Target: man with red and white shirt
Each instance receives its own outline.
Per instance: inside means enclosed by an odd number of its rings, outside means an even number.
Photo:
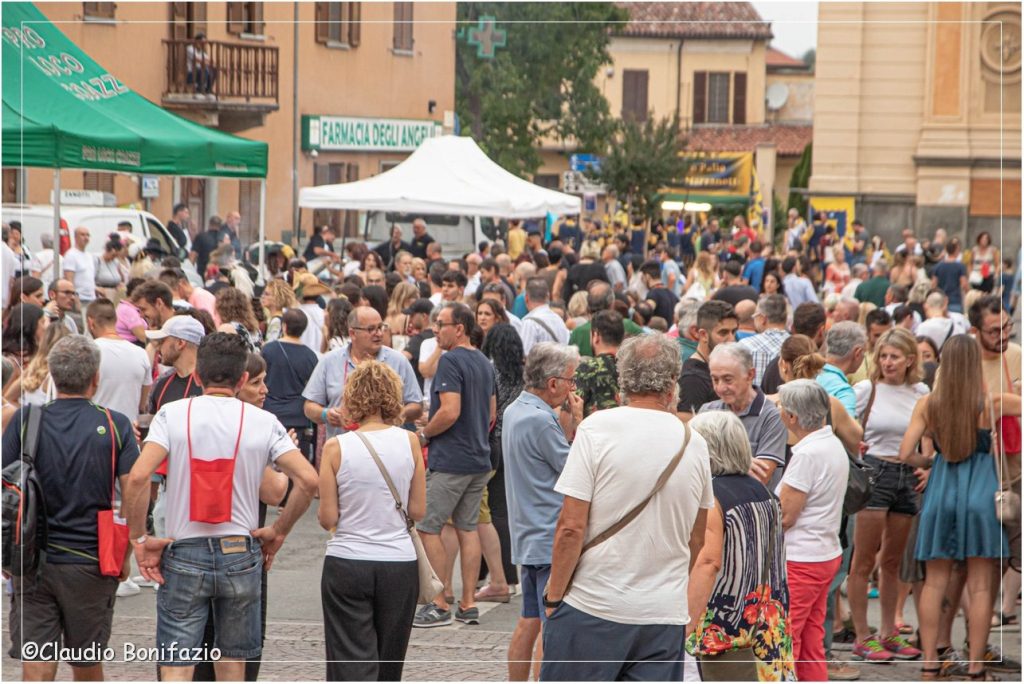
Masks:
[[[196,662],[210,659],[201,652],[210,609],[217,627],[213,644],[222,656],[215,666],[218,680],[243,680],[246,660],[261,656],[261,577],[264,567],[269,570],[274,558],[297,519],[305,512],[317,487],[317,474],[273,415],[234,397],[249,379],[245,370],[248,354],[244,341],[237,334],[215,333],[204,338],[198,349],[196,372],[204,388],[203,396],[166,403],[154,417],[141,456],[131,471],[125,491],[126,510],[137,562],[144,577],[161,584],[157,613],[156,642],[162,680],[191,680]],[[287,504],[273,525],[258,529],[259,488],[265,467],[273,464],[293,480],[295,485]],[[168,539],[149,538],[145,531],[150,478],[165,457],[168,461],[166,524]]]

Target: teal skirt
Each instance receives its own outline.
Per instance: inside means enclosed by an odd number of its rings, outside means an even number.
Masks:
[[[999,485],[994,459],[990,452],[991,440],[988,430],[979,430],[977,449],[968,459],[958,463],[950,463],[938,454],[924,494],[914,557],[921,561],[939,560],[944,559],[961,561],[967,558],[1003,558],[1007,556],[1007,537],[996,515],[994,497]]]

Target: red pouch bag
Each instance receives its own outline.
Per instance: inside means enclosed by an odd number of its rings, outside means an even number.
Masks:
[[[111,496],[111,509],[98,511],[97,516],[98,556],[100,571],[103,576],[116,577],[120,576],[127,552],[129,540],[129,530],[126,520],[115,514],[114,508],[115,490],[115,484],[117,476],[116,459],[116,435],[110,411],[106,410],[111,442],[111,463],[112,473]]]
[[[1020,454],[1022,449],[1022,434],[1020,418],[1015,416],[1001,416],[999,430],[1003,454]],[[1002,356],[1002,362],[1006,384],[1002,391],[1007,392],[1015,392],[1007,364],[1005,352]]]
[[[191,408],[193,399],[189,399],[187,411],[187,434],[190,475],[190,521],[211,524],[229,523],[232,518],[233,478],[244,422],[245,403],[241,403],[242,408],[234,452],[231,458],[223,458],[211,460],[198,460],[193,457],[190,426]]]

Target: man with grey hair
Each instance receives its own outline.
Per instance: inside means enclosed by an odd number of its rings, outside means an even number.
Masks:
[[[779,294],[772,294],[764,297],[758,302],[753,321],[759,334],[741,340],[737,342],[752,355],[755,371],[754,384],[760,387],[765,372],[772,360],[779,355],[783,343],[789,336],[786,326],[788,318],[788,302],[784,296]]]
[[[522,320],[520,334],[523,344],[524,355],[528,356],[534,344],[544,341],[551,341],[564,345],[569,343],[570,333],[561,317],[552,310],[549,305],[550,290],[547,281],[541,277],[532,277],[527,279],[524,291],[525,295],[525,302],[528,313]]]
[[[57,399],[42,407],[23,407],[15,413],[2,437],[2,462],[4,469],[21,457],[22,437],[30,410],[42,412],[34,469],[46,496],[46,520],[49,535],[45,562],[37,573],[14,577],[11,624],[12,655],[23,658],[23,680],[55,680],[59,662],[57,653],[23,651],[23,645],[59,643],[83,656],[70,662],[76,680],[103,680],[102,663],[87,659],[86,648],[101,654],[110,637],[117,580],[100,572],[96,514],[113,507],[112,490],[115,480],[120,480],[122,492],[139,453],[131,423],[125,415],[98,407],[90,401],[99,384],[100,350],[93,341],[81,335],[71,335],[57,342],[47,357],[50,375],[57,390]],[[123,563],[120,579],[128,578],[129,563]]]
[[[608,279],[612,286],[615,292],[624,292],[628,284],[628,279],[625,270],[619,260],[619,248],[612,244],[605,247],[602,253],[602,258]]]
[[[502,448],[511,538],[512,562],[521,565],[522,611],[509,645],[508,664],[510,681],[528,681],[535,643],[546,617],[543,598],[551,568],[551,555],[556,524],[562,505],[562,496],[555,491],[555,485],[565,465],[570,449],[569,443],[583,417],[583,402],[574,392],[574,375],[581,358],[576,349],[547,342],[535,344],[526,360],[524,375],[526,389],[503,413]]]
[[[788,466],[776,491],[781,503],[790,594],[789,619],[790,632],[793,638],[793,654],[798,681],[826,681],[828,677],[824,640],[825,630],[832,628],[825,621],[829,587],[841,564],[842,551],[839,533],[849,471],[848,457],[845,449],[826,422],[830,409],[829,397],[820,385],[811,380],[794,380],[783,385],[779,390],[783,425],[797,438]]]
[[[709,365],[713,384],[719,399],[705,404],[701,407],[700,412],[729,410],[740,418],[747,432],[753,457],[750,474],[766,485],[777,482],[781,477],[773,477],[777,468],[786,466],[785,456],[787,433],[783,425],[777,408],[754,383],[755,370],[752,355],[739,343],[728,343],[716,346],[711,352]]]
[[[614,681],[618,680],[681,681],[685,627],[690,620],[687,599],[688,572],[703,544],[708,511],[714,504],[707,442],[675,417],[675,392],[681,364],[677,343],[661,335],[647,334],[627,339],[618,353],[619,382],[627,405],[597,412],[581,422],[555,490],[565,496],[555,532],[551,572],[544,604],[549,618],[545,626],[543,680]],[[644,505],[619,534],[602,535],[644,501]],[[589,548],[583,545],[601,535],[602,542]]]
[[[698,337],[696,332],[697,314],[702,302],[691,298],[684,298],[675,306],[674,313],[675,332],[679,343],[681,355],[681,359],[684,364],[698,349]],[[671,329],[668,335],[672,335]]]
[[[857,288],[868,279],[870,271],[868,267],[864,262],[856,263],[851,266],[851,280],[843,288],[840,293],[843,298],[854,298]]]
[[[851,297],[844,297],[839,299],[832,312],[831,319],[833,325],[840,322],[847,321],[857,321],[859,317],[860,304]]]
[[[54,276],[53,269],[54,262],[53,237],[51,232],[45,231],[40,236],[42,248],[34,253],[29,264],[29,273],[34,277],[41,279],[44,284],[44,289],[48,287]]]
[[[824,388],[827,393],[840,401],[852,418],[857,419],[856,396],[847,376],[857,371],[864,359],[867,342],[867,336],[863,327],[852,321],[846,321],[834,325],[826,335],[826,363],[815,380]]]
[[[593,316],[602,311],[610,310],[615,300],[614,293],[610,284],[603,281],[593,281],[587,288],[588,298],[587,296],[588,312],[591,319],[573,329],[569,338],[569,345],[575,345],[579,350],[581,356],[588,357],[595,356],[591,341]],[[624,319],[625,331],[626,336],[641,334],[644,330],[630,319]]]

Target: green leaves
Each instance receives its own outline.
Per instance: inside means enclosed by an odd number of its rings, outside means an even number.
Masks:
[[[542,164],[537,143],[548,134],[577,139],[579,152],[603,152],[615,128],[606,101],[593,82],[598,69],[611,62],[607,49],[612,29],[625,25],[629,13],[611,3],[480,3],[458,3],[459,31],[477,24],[480,16],[495,16],[498,29],[507,31],[507,43],[490,59],[478,58],[476,49],[463,38],[457,41],[456,66],[456,108],[462,125],[495,162],[519,176],[529,176]]]
[[[614,144],[609,145],[601,166],[601,172],[594,176],[612,191],[619,200],[628,204],[633,215],[650,219],[658,214],[661,201],[660,190],[685,174],[688,164],[678,155],[683,143],[678,137],[679,125],[677,117],[655,120],[650,115],[644,123],[626,119],[621,122]]]

